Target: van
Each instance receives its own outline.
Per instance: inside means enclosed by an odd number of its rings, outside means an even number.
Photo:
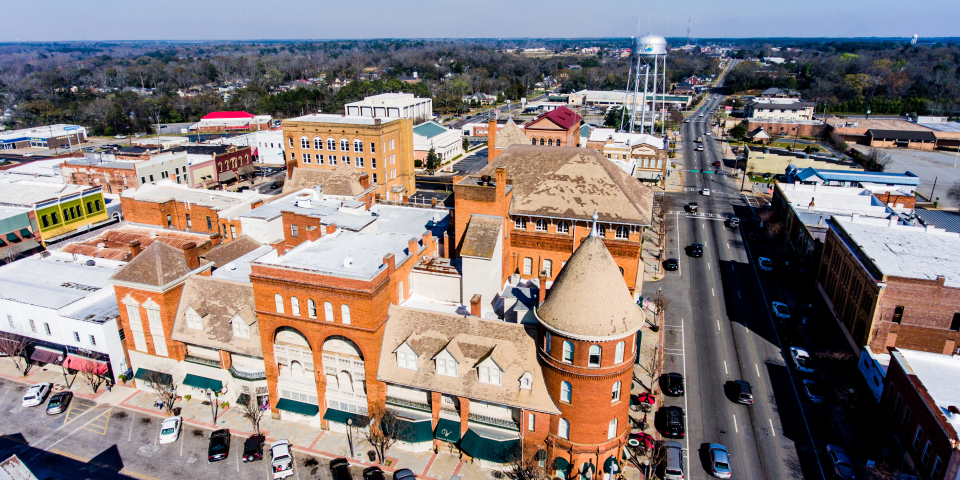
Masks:
[[[665,441],[664,444],[666,464],[664,472],[666,480],[684,480],[683,469],[683,458],[682,447],[680,443],[675,441]]]

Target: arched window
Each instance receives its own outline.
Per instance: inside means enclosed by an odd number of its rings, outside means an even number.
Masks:
[[[615,350],[615,363],[618,364],[623,362],[624,358],[625,342],[621,341],[616,344]]]
[[[218,173],[223,171],[223,169],[222,162],[218,162]]]
[[[545,341],[544,349],[549,356],[552,352],[552,336],[550,332],[545,332],[544,343]]]
[[[570,383],[564,380],[561,385],[561,392],[560,401],[567,403],[571,403],[572,397],[572,387]]]
[[[343,304],[341,306],[342,323],[345,324],[351,324],[350,309],[349,305]]]
[[[602,350],[599,345],[591,345],[589,349],[588,366],[595,367],[599,367],[601,363],[601,354]]]
[[[574,347],[571,341],[563,341],[562,361],[566,363],[572,363],[574,355]]]
[[[537,462],[538,466],[542,468],[545,467],[547,458],[547,454],[545,450],[540,450],[536,453],[535,458],[536,463]]]
[[[536,231],[543,231],[543,232],[547,231],[547,224],[546,220],[542,219],[537,219],[536,222],[535,227]]]
[[[547,144],[547,146],[553,146],[553,139],[548,139]]]
[[[340,142],[340,150],[343,151],[349,151],[349,141],[346,139],[341,139]]]
[[[308,314],[309,318],[313,318],[313,319],[317,318],[316,304],[314,300],[312,299],[308,299]]]
[[[605,238],[605,236],[606,228],[602,225],[598,224],[597,227],[598,234],[601,238]]]
[[[524,372],[520,378],[520,388],[529,390],[532,389],[532,374],[529,372]]]
[[[328,138],[327,141],[327,150],[334,151],[336,150],[336,144],[334,139],[332,138]]]
[[[557,233],[565,233],[563,234],[569,233],[569,224],[565,221],[560,221],[557,225]]]
[[[615,238],[620,239],[628,239],[629,237],[629,231],[627,227],[623,226],[616,226]]]
[[[354,152],[363,152],[363,143],[361,140],[357,139],[354,142]]]
[[[291,306],[292,314],[299,317],[300,313],[299,302],[297,297],[293,296],[292,298],[291,296]]]
[[[526,218],[522,217],[519,217],[515,219],[515,229],[519,229],[524,230],[527,228],[526,225]]]
[[[275,304],[277,313],[284,313],[283,301],[283,297],[279,294],[275,294]]]
[[[565,439],[569,439],[569,421],[565,419],[561,418],[558,425],[558,436]]]
[[[313,140],[314,145],[314,149],[318,150],[322,150],[323,148],[323,140],[316,136]]]
[[[537,145],[537,140],[536,138],[532,138],[532,145]]]
[[[330,302],[326,302],[324,303],[325,315],[325,321],[332,322],[334,321],[334,317],[332,303]]]
[[[612,403],[620,400],[621,388],[622,384],[621,381],[616,381],[618,382],[615,382],[612,388]]]
[[[561,146],[561,141],[562,140],[558,139],[556,141],[556,146]]]
[[[617,427],[618,421],[615,417],[613,420],[611,420],[608,426],[608,439],[612,439],[616,437],[617,433]]]
[[[309,141],[307,137],[303,136],[302,138],[301,136],[301,148],[304,149],[309,149]]]
[[[544,137],[543,139],[542,137],[539,141],[540,146],[543,146],[545,143]]]

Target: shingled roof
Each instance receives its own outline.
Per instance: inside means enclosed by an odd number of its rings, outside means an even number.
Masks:
[[[503,150],[515,144],[525,145],[530,143],[523,129],[518,126],[511,117],[507,122],[496,134],[495,147],[496,149]]]
[[[110,280],[161,287],[189,274],[191,270],[187,265],[186,258],[183,250],[174,247],[162,242],[154,242],[112,276]],[[201,265],[207,265],[212,262],[200,259]]]
[[[214,268],[219,268],[253,251],[262,246],[260,242],[246,235],[242,235],[232,241],[220,245],[212,249],[201,257],[214,263]]]
[[[192,276],[186,280],[180,299],[171,338],[185,343],[257,357],[262,357],[262,349],[257,321],[252,284],[203,276]],[[235,336],[232,322],[235,318],[247,324],[250,338]],[[203,329],[189,328],[187,320],[187,313],[191,308],[200,318]]]
[[[334,170],[326,170],[306,168],[295,168],[291,179],[285,181],[282,192],[285,194],[320,185],[323,187],[324,194],[329,195],[355,197],[363,193],[364,189],[358,180],[364,174],[349,165],[342,163]]]
[[[532,125],[544,119],[547,119],[564,129],[569,129],[575,126],[582,118],[582,117],[569,108],[561,105],[560,107],[540,115],[529,124]]]
[[[628,224],[649,225],[652,219],[653,191],[630,176],[594,149],[570,147],[548,147],[525,145],[514,145],[498,156],[476,174],[495,176],[497,167],[505,167],[508,178],[513,180],[513,195],[509,213],[586,220],[591,219],[593,212],[597,211],[601,221]]]
[[[473,214],[470,218],[464,238],[461,251],[461,255],[471,257],[493,258],[503,222],[503,217],[478,214]]]

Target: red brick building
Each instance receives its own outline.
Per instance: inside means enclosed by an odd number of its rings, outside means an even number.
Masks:
[[[574,147],[579,146],[580,134],[580,129],[582,122],[582,117],[564,105],[553,110],[542,114],[524,126],[524,132],[532,144],[544,146],[559,146]]]
[[[103,188],[106,193],[119,193],[130,188],[136,188],[139,184],[134,162],[120,161],[106,162],[92,161],[88,158],[79,158],[75,159],[68,159],[59,166],[65,183]]]

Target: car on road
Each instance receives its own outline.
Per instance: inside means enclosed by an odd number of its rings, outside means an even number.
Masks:
[[[664,270],[669,271],[677,271],[679,268],[679,263],[678,259],[674,258],[670,258],[663,261],[663,266]]]
[[[698,203],[696,202],[691,202],[687,204],[686,208],[688,212],[692,213],[696,213],[698,210]]]
[[[708,129],[705,133],[705,135],[711,135],[711,131],[709,130]]]
[[[686,248],[690,257],[699,258],[703,257],[703,244],[695,243]]]
[[[242,459],[244,463],[261,460],[262,459],[263,447],[265,443],[265,437],[262,435],[252,435],[245,440],[243,450]]]
[[[405,469],[400,469],[395,472],[393,476],[393,480],[415,480],[416,478],[415,474],[409,469],[403,468]]]
[[[827,453],[832,465],[833,473],[833,478],[847,480],[851,480],[856,478],[851,459],[842,447],[830,444],[826,446]]]
[[[159,127],[161,128],[167,128],[168,126],[164,124]]]
[[[95,152],[95,147],[85,147],[82,149],[84,152],[91,153]]]
[[[62,391],[64,392],[59,392],[51,396],[46,408],[46,414],[53,415],[63,413],[68,407],[73,397],[73,393],[69,391]]]
[[[30,407],[40,405],[45,401],[51,390],[52,384],[45,382],[33,385],[29,387],[23,397],[22,402],[22,407]]]
[[[236,190],[233,191],[240,193],[238,192],[243,192],[250,189],[250,187],[246,185],[238,187]]]
[[[703,145],[699,145],[696,147],[696,151],[704,151],[704,149]]]
[[[704,188],[700,190],[701,195],[708,196],[710,196],[711,193],[709,188]]]
[[[124,139],[127,137],[124,135],[115,135],[114,139]]]
[[[771,303],[772,307],[774,313],[777,318],[786,319],[790,319],[791,315],[789,309],[787,305],[783,303],[775,301]]]
[[[703,113],[699,113],[698,116],[699,117],[703,117],[704,115]]]
[[[293,458],[291,454],[289,441],[285,440],[278,440],[270,444],[271,464],[273,475],[273,479],[281,479],[293,475]]]
[[[722,162],[718,160],[715,161],[711,164],[715,167],[722,167]]]
[[[179,416],[175,416],[164,419],[161,425],[158,442],[160,444],[167,444],[175,442],[178,438],[182,427],[182,418]]]
[[[208,446],[208,461],[211,462],[223,460],[227,458],[229,453],[231,436],[229,429],[221,429],[211,433]]]
[[[730,217],[727,221],[727,225],[732,228],[738,228],[740,225],[740,219],[737,217]]]
[[[805,349],[798,347],[790,347],[790,356],[797,370],[806,373],[814,373],[814,369],[812,365],[812,361],[810,355]]]
[[[758,264],[761,270],[766,272],[772,271],[773,267],[771,259],[766,257],[758,257]]]
[[[664,472],[666,480],[684,480],[683,471],[683,458],[682,445],[677,441],[664,441],[665,462],[666,461]]]
[[[384,473],[380,468],[375,466],[371,466],[363,470],[362,475],[363,480],[386,480]]]
[[[747,381],[741,380],[735,380],[734,384],[736,388],[735,393],[737,396],[737,402],[743,404],[748,405],[752,405],[754,402],[751,385]]]
[[[333,480],[353,480],[349,470],[349,463],[347,459],[343,458],[340,458],[329,461],[329,468],[331,472]]]
[[[710,474],[718,478],[731,478],[732,471],[729,458],[729,455],[726,447],[720,444],[709,444],[708,450]]]
[[[279,188],[280,184],[277,182],[272,182],[269,186],[270,189],[275,189]]]
[[[673,438],[683,438],[685,435],[685,416],[682,408],[678,406],[663,407],[664,431],[664,435]]]
[[[819,404],[824,402],[824,396],[823,392],[821,388],[817,382],[811,379],[803,379],[803,389],[811,403]]]
[[[664,374],[664,391],[668,394],[674,396],[682,396],[684,393],[684,380],[682,374],[675,372]]]

